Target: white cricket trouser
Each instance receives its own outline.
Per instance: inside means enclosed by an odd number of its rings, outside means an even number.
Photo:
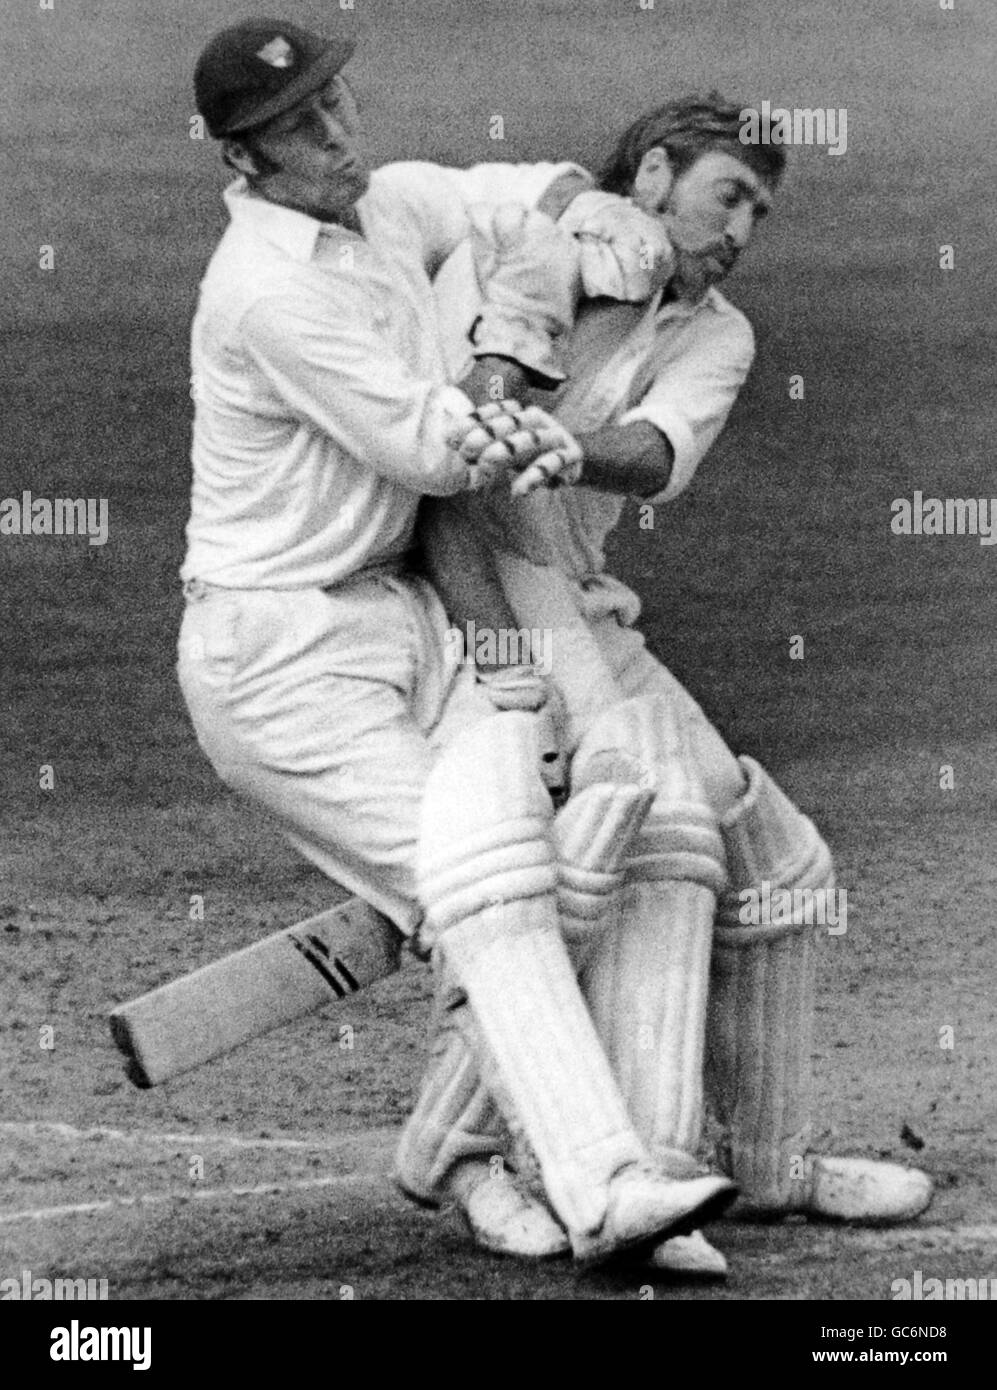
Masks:
[[[423,787],[436,750],[461,726],[494,711],[446,638],[448,623],[435,590],[423,579],[383,569],[369,572],[328,590],[231,590],[190,581],[179,644],[178,676],[200,746],[224,782],[273,814],[288,840],[334,882],[365,898],[410,935],[421,918],[415,895],[414,856]]]
[[[515,552],[495,548],[492,553],[518,622],[550,634],[551,648],[548,654],[555,680],[561,680],[575,738],[614,701],[620,697],[660,696],[679,714],[690,738],[696,767],[713,810],[719,816],[732,808],[744,790],[744,780],[736,759],[696,701],[664,665],[647,650],[644,637],[634,625],[640,613],[639,597],[620,581],[604,572],[577,579],[548,566],[541,566]]]
[[[744,777],[735,756],[694,698],[660,660],[648,651],[643,634],[633,627],[621,623],[615,613],[600,614],[589,611],[589,629],[624,698],[659,695],[667,699],[680,713],[689,731],[698,771],[711,806],[718,817],[732,808],[744,793]]]

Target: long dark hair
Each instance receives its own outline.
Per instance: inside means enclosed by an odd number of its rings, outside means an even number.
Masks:
[[[652,148],[661,147],[667,152],[673,173],[678,178],[706,151],[719,150],[741,160],[771,186],[777,185],[785,166],[785,152],[781,145],[741,143],[740,135],[748,108],[736,105],[715,91],[705,95],[692,95],[669,102],[642,115],[625,131],[600,176],[600,185],[605,191],[627,196],[632,192],[634,179],[644,155]]]

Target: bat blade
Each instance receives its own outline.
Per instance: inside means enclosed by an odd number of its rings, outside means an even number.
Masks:
[[[207,1062],[279,1026],[350,995],[399,969],[401,938],[396,929],[369,905],[354,897],[321,914],[273,934],[122,1005],[110,1013],[111,1036],[127,1060],[126,1072],[135,1085],[152,1087]]]

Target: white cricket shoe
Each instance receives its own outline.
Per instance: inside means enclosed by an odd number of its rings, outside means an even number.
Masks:
[[[696,1230],[687,1235],[674,1236],[661,1242],[653,1248],[644,1260],[645,1267],[653,1271],[696,1280],[724,1279],[728,1272],[728,1263],[724,1255],[707,1240],[701,1231]]]
[[[791,1213],[800,1213],[819,1218],[873,1225],[901,1223],[915,1219],[929,1206],[933,1195],[932,1179],[921,1170],[879,1160],[819,1154],[808,1154],[800,1189],[787,1201],[766,1200],[745,1190],[733,1214],[743,1219],[775,1219]]]
[[[667,1178],[649,1165],[634,1163],[621,1170],[610,1182],[606,1219],[597,1232],[573,1238],[572,1244],[576,1262],[588,1267],[606,1261],[626,1251],[659,1243],[665,1235],[682,1235],[719,1215],[736,1197],[737,1189],[726,1177],[713,1174],[678,1180]]]
[[[553,1258],[568,1253],[570,1245],[567,1235],[544,1204],[528,1190],[527,1186],[516,1174],[506,1171],[494,1177],[486,1165],[463,1164],[449,1187],[476,1244],[481,1248],[500,1255],[537,1260]]]
[[[847,1221],[873,1223],[898,1223],[914,1219],[928,1207],[933,1195],[933,1185],[929,1176],[921,1170],[879,1160],[818,1155],[813,1157],[808,1176],[810,1190],[804,1210],[816,1215]]]

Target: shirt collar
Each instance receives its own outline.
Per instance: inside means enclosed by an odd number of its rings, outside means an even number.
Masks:
[[[250,229],[254,235],[261,237],[296,261],[307,263],[313,259],[320,240],[341,237],[355,239],[355,234],[335,224],[324,223],[302,212],[273,203],[255,194],[250,190],[244,177],[240,176],[225,191],[223,196],[234,224]]]
[[[677,320],[690,318],[706,310],[721,311],[722,301],[715,286],[711,286],[700,300],[692,303],[682,300],[673,300],[659,305],[656,315],[656,321]]]

